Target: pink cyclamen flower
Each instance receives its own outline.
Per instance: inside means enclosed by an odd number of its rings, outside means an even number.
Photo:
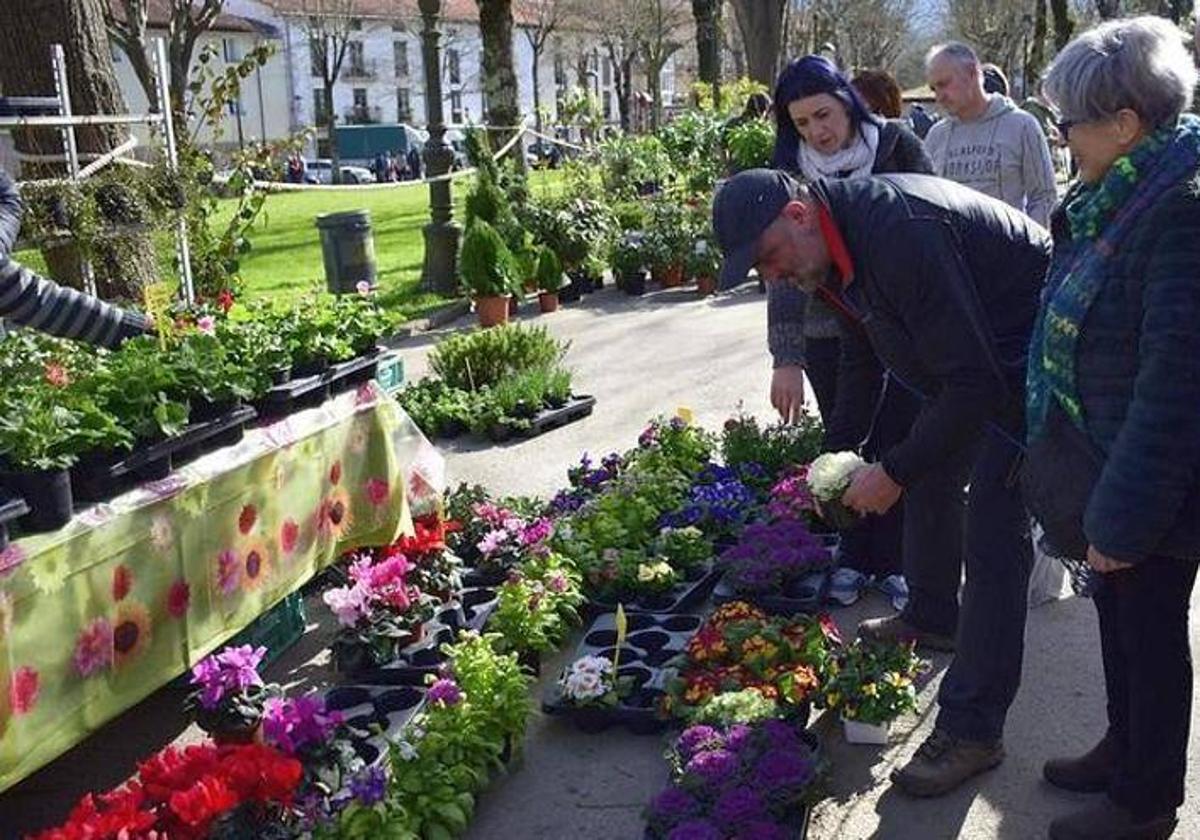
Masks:
[[[485,555],[489,555],[494,553],[501,548],[508,539],[509,535],[506,531],[500,530],[496,530],[488,533],[483,537],[477,545],[478,550]]]
[[[368,592],[363,583],[359,582],[352,587],[340,587],[327,590],[323,596],[323,600],[335,615],[340,625],[344,627],[352,627],[369,614],[368,599]]]
[[[202,333],[208,335],[215,335],[216,322],[214,317],[210,315],[204,315],[197,319],[196,324],[197,329]]]
[[[9,693],[9,701],[14,715],[21,715],[30,712],[36,705],[40,688],[40,680],[38,672],[29,666],[22,666],[15,671],[10,678]]]
[[[76,672],[82,677],[88,677],[111,666],[113,659],[113,627],[107,618],[101,617],[92,621],[78,636],[72,659]]]

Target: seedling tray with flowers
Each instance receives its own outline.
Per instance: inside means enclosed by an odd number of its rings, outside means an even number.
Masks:
[[[700,606],[706,601],[723,574],[711,560],[697,566],[690,567],[683,572],[683,580],[664,591],[635,591],[628,593],[628,600],[595,595],[589,597],[583,608],[584,617],[590,618],[614,611],[620,602],[629,614],[667,614],[682,613]],[[639,564],[653,571],[664,561]]]
[[[558,408],[543,409],[530,419],[528,425],[514,429],[516,436],[524,438],[535,437],[584,418],[592,414],[597,400],[594,396],[582,394],[572,394],[565,405]]]
[[[790,519],[781,519],[773,522],[751,524],[743,532],[737,544],[725,550],[717,561],[726,574],[713,591],[713,600],[719,604],[741,599],[758,605],[769,613],[786,615],[815,612],[820,608],[828,589],[833,557],[826,541],[810,532],[801,521]]]
[[[672,769],[670,783],[653,797],[645,811],[647,823],[643,840],[677,837],[731,838],[755,837],[800,840],[807,836],[810,808],[825,766],[816,735],[788,722],[770,718],[759,722],[721,726],[697,725],[684,729],[666,755]]]
[[[626,635],[619,651],[615,647],[618,637],[617,614],[609,613],[598,617],[591,625],[576,650],[574,658],[557,683],[548,689],[543,700],[543,711],[567,717],[582,731],[597,732],[618,724],[627,726],[633,733],[646,734],[661,731],[667,722],[657,711],[664,694],[662,665],[678,656],[703,620],[696,615],[630,614],[626,621]],[[615,656],[617,669],[614,681],[611,668]],[[571,700],[572,693],[584,695],[582,699]],[[602,691],[606,681],[610,691]],[[600,669],[591,674],[593,666]],[[593,699],[587,696],[599,692]]]
[[[687,722],[728,723],[771,717],[785,717],[800,721],[807,720],[811,702],[818,698],[832,659],[842,643],[836,627],[828,617],[770,618],[764,610],[740,600],[719,606],[688,641],[682,654],[666,668],[664,711]]]
[[[422,680],[419,685],[383,686],[367,684],[342,685],[328,689],[323,696],[326,711],[339,713],[347,730],[348,739],[356,752],[366,764],[371,765],[387,757],[389,739],[399,735],[420,710],[425,701],[427,690]]]

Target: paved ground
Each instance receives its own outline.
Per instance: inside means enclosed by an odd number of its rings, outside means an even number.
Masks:
[[[452,479],[481,482],[502,493],[550,493],[565,480],[565,468],[587,449],[596,454],[630,446],[647,417],[688,405],[702,424],[716,425],[743,403],[746,410],[768,419],[764,300],[751,289],[726,299],[699,301],[682,289],[634,300],[607,290],[542,321],[573,345],[567,359],[577,372],[579,387],[600,399],[593,417],[536,439],[500,447],[454,444],[446,449]],[[889,748],[849,746],[825,720],[816,721],[833,761],[829,798],[817,808],[809,835],[816,840],[871,838],[925,840],[948,838],[1030,838],[1043,836],[1049,819],[1086,800],[1053,792],[1038,781],[1040,763],[1050,756],[1090,746],[1103,724],[1102,684],[1094,609],[1087,601],[1070,600],[1032,610],[1028,622],[1025,682],[1012,711],[1007,735],[1008,760],[1000,768],[953,796],[930,802],[911,802],[890,792],[885,780],[892,766],[908,757],[933,724],[930,709],[946,660],[937,661],[921,693],[922,716],[902,719]],[[628,840],[641,836],[641,807],[665,779],[664,739],[615,731],[587,736],[539,713],[533,718],[522,766],[486,791],[468,837],[474,840],[581,837]],[[0,800],[0,838],[17,837],[20,832],[61,817],[81,792],[118,783],[132,769],[137,758],[173,740],[191,738],[178,710],[180,694],[163,690]],[[310,601],[310,632],[272,671],[271,677],[298,687],[321,684],[329,678],[324,647],[331,632],[321,607]],[[1200,838],[1200,706],[1194,707],[1189,786],[1191,804],[1175,837]],[[841,626],[849,631],[861,617],[886,613],[884,601],[871,595],[857,606],[834,613]],[[424,350],[437,336],[422,336],[408,343],[410,379],[422,374]],[[546,664],[538,696],[566,654]],[[1193,624],[1193,645],[1200,649],[1200,629]]]

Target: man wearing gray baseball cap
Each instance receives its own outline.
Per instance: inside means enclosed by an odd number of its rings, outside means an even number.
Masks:
[[[1049,257],[1049,234],[1027,216],[994,199],[954,183],[926,175],[894,175],[800,185],[782,172],[763,169],[742,172],[724,184],[714,199],[713,226],[725,259],[721,279],[723,289],[739,283],[753,266],[768,283],[790,283],[827,301],[838,314],[843,333],[835,408],[827,423],[824,446],[829,451],[859,448],[873,423],[884,370],[922,396],[922,407],[906,438],[856,474],[842,501],[862,515],[884,514],[904,495],[904,573],[910,588],[910,600],[901,615],[862,622],[860,636],[878,639],[910,639],[932,646],[953,637],[956,655],[940,687],[937,727],[906,767],[892,774],[894,785],[913,796],[939,796],[1003,761],[1003,723],[1020,681],[1028,580],[1032,562],[1029,521],[1013,479],[1023,439],[1025,361]],[[970,484],[964,540],[960,494]],[[959,605],[965,546],[966,585]]]

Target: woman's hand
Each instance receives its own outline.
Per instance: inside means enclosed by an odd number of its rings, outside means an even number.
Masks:
[[[879,463],[874,463],[858,469],[854,474],[850,485],[842,496],[842,502],[845,506],[862,514],[884,514],[894,506],[903,493],[903,487],[894,481]]]
[[[799,421],[803,413],[805,392],[804,377],[804,368],[799,365],[784,365],[774,369],[771,382],[770,393],[771,402],[785,423],[791,424]]]
[[[1131,568],[1133,564],[1119,561],[1112,558],[1102,553],[1093,546],[1089,545],[1087,553],[1087,561],[1091,568],[1100,573],[1105,574],[1125,569]]]

